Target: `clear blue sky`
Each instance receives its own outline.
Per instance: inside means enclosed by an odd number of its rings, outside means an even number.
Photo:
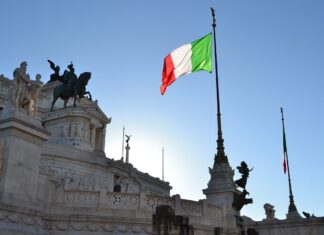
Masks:
[[[303,210],[319,216],[324,214],[323,190],[324,138],[324,42],[324,2],[320,0],[274,0],[268,1],[250,0],[240,1],[234,0],[202,1],[174,0],[156,1],[109,1],[101,0],[39,1],[1,0],[0,28],[1,32],[0,55],[0,73],[12,79],[12,71],[24,60],[28,60],[28,71],[33,78],[39,72],[46,83],[52,73],[47,62],[48,58],[61,66],[62,71],[73,60],[77,74],[87,71],[93,72],[88,87],[104,112],[113,120],[107,129],[106,150],[108,158],[121,158],[122,129],[125,124],[127,134],[132,134],[130,160],[136,168],[157,177],[161,177],[161,147],[165,147],[165,178],[173,187],[171,194],[180,194],[182,198],[196,200],[204,198],[202,192],[209,180],[208,167],[212,167],[216,144],[216,111],[214,73],[199,72],[182,77],[173,84],[162,98],[159,92],[164,57],[175,48],[198,38],[211,31],[210,5],[215,8],[217,19],[217,41],[222,120],[226,154],[233,169],[243,160],[253,167],[247,186],[254,203],[245,207],[241,213],[256,219],[264,218],[263,204],[267,202],[274,204],[279,218],[284,218],[288,208],[288,183],[282,169],[282,136],[280,106],[284,107],[286,123],[287,142],[295,202],[300,214]],[[236,170],[235,180],[240,177]]]

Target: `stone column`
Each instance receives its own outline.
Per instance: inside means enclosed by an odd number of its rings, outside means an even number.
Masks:
[[[130,147],[128,143],[127,144],[125,148],[126,150],[126,163],[129,163],[129,153]]]
[[[103,127],[103,125],[97,120],[92,120],[91,123],[91,145],[94,150],[101,150],[100,147],[100,143],[102,136],[100,135],[97,136],[97,130]]]
[[[90,124],[90,143],[92,148],[95,149],[95,139],[96,129],[93,124]]]
[[[103,128],[102,128],[101,143],[101,151],[103,151],[104,153],[105,149],[105,142],[106,130],[106,126],[105,124]]]

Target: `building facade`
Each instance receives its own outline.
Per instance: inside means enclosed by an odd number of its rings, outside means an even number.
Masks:
[[[44,84],[40,81],[40,77],[34,80],[29,77],[22,62],[21,67],[16,69],[12,80],[2,75],[0,79],[0,184],[0,234],[126,234],[152,234],[152,217],[158,205],[169,205],[176,215],[187,218],[195,234],[213,234],[214,228],[223,226],[223,212],[221,207],[208,203],[206,199],[198,201],[183,200],[179,195],[170,196],[171,187],[169,183],[137,170],[133,165],[122,160],[115,160],[107,157],[104,151],[106,131],[111,120],[101,110],[97,102],[86,98],[81,98],[73,108],[73,98],[64,109],[63,100],[58,100],[51,111],[54,90],[63,83],[59,81],[54,81]]]
[[[102,112],[97,102],[86,98],[78,99],[74,108],[72,98],[64,109],[64,102],[60,98],[53,106],[53,97],[62,87],[62,82],[51,77],[51,82],[44,84],[38,74],[34,80],[27,75],[27,62],[22,62],[19,68],[15,69],[11,79],[0,74],[0,234],[8,235],[29,234],[56,235],[109,234],[113,235],[134,234],[189,234],[220,235],[246,235],[250,234],[269,235],[324,235],[324,217],[315,217],[303,218],[295,216],[282,220],[275,219],[273,206],[269,204],[265,205],[266,217],[263,221],[255,221],[245,216],[240,216],[240,208],[233,206],[235,195],[239,197],[243,192],[239,190],[233,179],[234,173],[224,154],[223,160],[215,159],[213,167],[209,169],[211,177],[207,188],[202,191],[207,198],[197,201],[185,200],[179,195],[170,195],[171,187],[169,183],[137,170],[133,165],[122,159],[114,160],[105,154],[105,137],[112,119]]]

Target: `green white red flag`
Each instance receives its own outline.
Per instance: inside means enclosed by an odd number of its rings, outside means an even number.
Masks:
[[[287,168],[287,149],[286,142],[285,129],[283,124],[283,169],[285,174],[286,174]]]
[[[211,42],[212,38],[211,32],[205,36],[188,44],[186,44],[176,49],[166,56],[164,60],[164,65],[162,75],[162,86],[161,84],[160,89],[162,96],[165,92],[167,87],[171,85],[176,79],[182,75],[202,70],[208,71],[210,74],[212,70],[212,65]]]

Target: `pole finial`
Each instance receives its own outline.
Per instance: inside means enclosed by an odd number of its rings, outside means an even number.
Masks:
[[[213,18],[213,22],[212,26],[215,27],[216,25],[215,14],[215,10],[211,7],[212,16]]]

